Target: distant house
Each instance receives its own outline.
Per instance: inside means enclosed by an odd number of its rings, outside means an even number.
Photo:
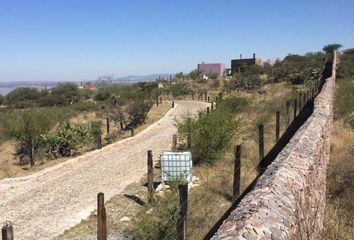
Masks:
[[[241,54],[240,59],[235,59],[231,60],[231,70],[232,74],[234,74],[238,72],[241,72],[243,67],[247,66],[256,65],[261,65],[262,63],[261,59],[257,58],[256,57],[255,52],[253,55],[253,58],[250,58],[242,59],[242,55]]]
[[[220,63],[206,63],[202,62],[201,64],[198,64],[198,70],[200,70],[202,75],[203,75],[203,78],[206,77],[211,74],[218,74],[218,77],[220,77],[224,76],[225,70],[225,65]]]

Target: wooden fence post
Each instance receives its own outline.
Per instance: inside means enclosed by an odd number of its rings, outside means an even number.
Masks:
[[[207,108],[207,114],[211,113],[210,112],[210,108],[208,106]]]
[[[107,135],[108,136],[110,132],[110,121],[108,117],[106,119]]]
[[[100,149],[102,148],[102,133],[100,129],[99,132],[97,135],[97,148]]]
[[[211,102],[211,110],[214,110],[214,102]]]
[[[280,111],[276,111],[276,141],[278,141],[280,137]]]
[[[148,170],[147,177],[148,195],[148,202],[151,203],[154,201],[154,194],[153,177],[153,159],[152,150],[148,150],[147,163],[147,172]]]
[[[240,145],[236,145],[234,151],[235,157],[234,166],[234,170],[233,189],[233,201],[240,195],[240,191],[241,169],[241,147]]]
[[[13,227],[11,223],[12,222],[6,221],[8,222],[5,222],[2,228],[2,240],[14,240]]]
[[[290,123],[290,101],[287,101],[286,104],[286,110],[285,115],[286,113],[285,117],[286,123],[286,127],[288,127]]]
[[[259,160],[261,163],[261,161],[264,157],[264,128],[263,124],[259,124],[261,125],[258,125],[259,141]]]
[[[207,101],[207,96],[208,92],[206,90],[205,92],[205,96],[204,100]]]
[[[104,193],[100,192],[97,196],[97,202],[98,206],[97,211],[97,240],[107,240],[107,230],[106,211],[104,203]]]
[[[294,121],[297,115],[297,106],[298,108],[297,103],[297,99],[294,99]]]
[[[173,151],[177,151],[177,134],[173,134],[172,139],[172,149]]]
[[[172,102],[172,108],[176,107],[175,106],[175,102],[173,100]]]
[[[123,123],[124,122],[120,121],[120,128],[123,129],[124,128]]]
[[[179,218],[177,222],[177,239],[180,240],[185,240],[186,238],[186,234],[185,227],[186,229],[186,224],[185,224],[187,216],[188,192],[188,184],[181,184],[177,187],[179,188],[180,202],[180,211]]]
[[[132,127],[130,127],[131,137],[135,136],[134,135],[134,128]]]
[[[210,96],[207,97],[207,102],[210,102]]]

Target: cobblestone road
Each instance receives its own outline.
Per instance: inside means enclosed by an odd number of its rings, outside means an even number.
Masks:
[[[155,161],[163,150],[170,149],[172,141],[172,134],[176,133],[176,129],[173,124],[175,117],[186,112],[196,112],[207,107],[207,103],[186,101],[178,101],[176,107],[172,109],[160,120],[135,136],[112,144],[100,150],[93,151],[29,176],[10,179],[0,180],[0,223],[9,220],[14,224],[15,239],[24,240],[39,240],[50,239],[60,234],[65,230],[78,223],[89,215],[96,207],[96,196],[98,192],[104,192],[106,200],[117,194],[121,193],[127,185],[140,179],[146,172],[146,158],[147,150],[152,149]]]

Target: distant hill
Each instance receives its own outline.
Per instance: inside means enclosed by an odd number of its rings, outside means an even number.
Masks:
[[[12,82],[0,82],[0,93],[1,95],[5,95],[12,91],[13,89],[21,87],[31,87],[41,89],[46,88],[44,87],[50,88],[54,87],[61,82],[45,81],[16,81]],[[142,81],[154,81],[160,77],[165,79],[169,79],[170,75],[174,75],[175,74],[170,74],[164,73],[166,74],[161,74],[139,75],[130,75],[122,77],[119,77],[114,80],[113,83],[126,83],[126,84],[139,82]],[[92,82],[93,84],[97,81],[82,81],[82,83],[88,82]],[[69,82],[73,82],[79,84],[80,84],[80,81],[68,81]],[[67,81],[62,81],[61,83],[65,83]]]
[[[169,79],[170,75],[174,76],[173,75],[175,74],[170,74],[164,73],[166,74],[159,74],[141,75],[130,75],[122,77],[115,78],[117,79],[115,80],[120,82],[124,81],[131,82],[148,81],[154,81],[160,77],[165,79]]]

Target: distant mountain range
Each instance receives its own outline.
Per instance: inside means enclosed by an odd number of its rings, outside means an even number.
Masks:
[[[131,82],[148,81],[153,81],[159,78],[170,79],[168,78],[172,75],[173,76],[174,74],[170,74],[164,73],[166,74],[159,74],[141,75],[130,75],[122,77],[118,77],[115,81],[126,81]]]

